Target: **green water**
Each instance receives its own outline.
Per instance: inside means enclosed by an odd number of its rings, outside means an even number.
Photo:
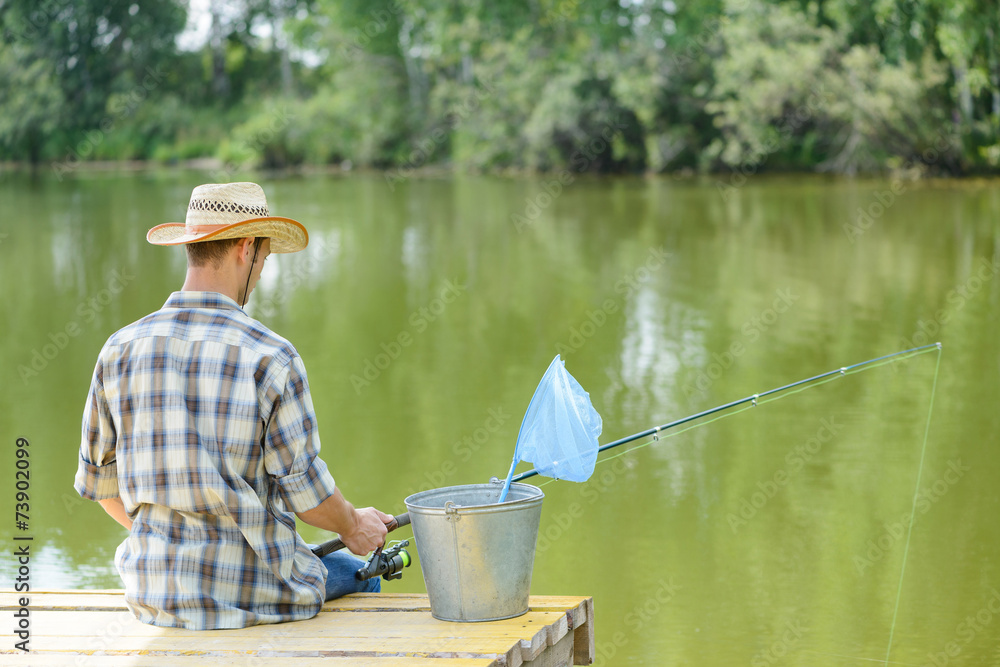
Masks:
[[[893,664],[1000,665],[1000,456],[996,455],[1000,430],[1000,182],[988,181],[909,183],[769,177],[721,192],[716,179],[577,180],[553,199],[541,181],[478,178],[416,179],[389,187],[380,175],[264,179],[271,211],[304,221],[313,240],[307,253],[271,259],[248,310],[297,346],[308,368],[326,459],[345,494],[356,503],[399,513],[405,495],[424,488],[483,481],[506,472],[527,401],[552,357],[559,351],[604,418],[604,442],[798,379],[926,342],[944,343],[920,489],[916,484],[937,352],[842,379],[685,432],[601,465],[589,484],[547,483],[532,593],[594,596],[599,663],[659,665],[866,665],[884,661],[891,631]],[[0,174],[4,386],[0,393],[4,470],[0,537],[10,553],[14,534],[34,536],[30,583],[34,589],[119,587],[111,559],[123,532],[95,503],[80,501],[73,490],[81,412],[96,354],[110,332],[158,308],[183,279],[183,251],[146,245],[144,232],[155,223],[181,220],[192,187],[208,177],[192,172],[86,175],[69,181]],[[14,527],[14,439],[20,435],[31,442],[30,529]],[[386,590],[424,592],[417,565]],[[916,508],[896,620],[893,628],[910,509]],[[15,564],[9,555],[0,561],[0,588],[13,586]],[[329,536],[303,526],[312,542]]]

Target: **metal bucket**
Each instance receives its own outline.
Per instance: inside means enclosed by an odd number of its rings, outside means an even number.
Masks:
[[[530,584],[544,493],[537,487],[520,483],[512,484],[505,502],[497,504],[503,483],[445,487],[413,494],[405,499],[411,521],[433,617],[440,620],[464,622],[500,620],[527,613]]]

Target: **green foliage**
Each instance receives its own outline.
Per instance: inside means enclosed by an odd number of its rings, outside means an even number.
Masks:
[[[0,104],[0,144],[8,154],[25,154],[34,164],[39,161],[48,135],[58,127],[59,117],[53,110],[63,108],[64,100],[53,65],[50,61],[32,59],[29,50],[15,42],[0,51],[0,90],[4,91],[3,100]]]
[[[1000,20],[994,0],[822,0],[712,0],[696,3],[588,0],[464,0],[247,0],[231,5],[209,4],[213,22],[207,44],[194,51],[178,50],[177,37],[186,22],[184,0],[137,4],[129,0],[10,0],[0,3],[0,91],[0,158],[28,161],[151,158],[165,162],[206,157],[220,158],[226,170],[349,162],[361,166],[410,169],[437,163],[472,170],[528,169],[589,171],[815,169],[846,173],[908,167],[951,173],[1000,169]]]
[[[255,166],[274,167],[282,167],[302,162],[302,156],[289,147],[289,128],[293,117],[288,102],[283,104],[279,101],[270,100],[243,122],[235,126],[219,145],[216,155],[230,168],[242,168]]]
[[[814,167],[844,173],[879,170],[904,161],[918,161],[924,148],[938,145],[934,161],[950,158],[951,136],[940,109],[933,103],[935,90],[944,80],[942,69],[930,56],[918,64],[906,62],[894,66],[873,46],[846,46],[844,36],[827,27],[804,22],[800,13],[791,7],[758,4],[723,21],[719,36],[724,51],[715,68],[716,83],[707,107],[722,135],[708,146],[704,155],[724,165],[741,169]]]
[[[799,12],[789,6],[755,3],[747,10],[724,17],[715,36],[719,40],[720,54],[714,67],[715,83],[706,107],[721,135],[706,148],[704,158],[729,166],[762,163],[774,154],[785,150],[811,126],[817,125],[831,100],[822,77],[836,52],[839,40],[832,30],[803,21]]]
[[[45,125],[83,134],[107,121],[107,102],[113,94],[132,94],[174,48],[174,37],[184,26],[184,12],[176,2],[145,3],[141,6],[129,0],[13,0],[4,4],[0,13],[0,28],[4,35],[4,62],[28,65],[42,76],[38,82],[20,80],[16,99],[5,97],[0,103],[0,116],[10,115],[18,108],[49,107],[47,122],[32,121],[33,132],[42,132]],[[50,106],[55,98],[61,103]],[[10,107],[11,99],[18,107]]]
[[[481,57],[475,68],[476,81],[468,83],[444,79],[436,86],[432,96],[431,111],[434,121],[451,129],[452,158],[460,167],[482,170],[525,166],[525,156],[529,146],[522,131],[529,118],[535,101],[544,87],[548,73],[537,64],[540,56],[531,43],[528,29],[522,29],[508,42],[483,45]]]
[[[840,140],[830,141],[830,159],[820,166],[838,172],[871,171],[902,164],[930,167],[937,172],[955,161],[953,133],[940,107],[932,103],[936,88],[946,80],[941,66],[929,57],[919,64],[905,62],[899,65],[889,65],[875,47],[852,46],[840,59],[838,65],[824,73],[829,92],[823,116]]]
[[[404,82],[398,67],[394,63],[386,61],[361,61],[354,67],[341,70],[294,114],[294,122],[290,129],[289,143],[302,159],[315,163],[333,163],[349,160],[358,165],[384,167],[391,165],[405,137],[406,118]]]
[[[234,113],[226,113],[210,108],[196,109],[187,104],[177,95],[172,93],[166,95],[154,105],[146,105],[137,116],[137,125],[141,125],[141,131],[149,143],[149,149],[145,157],[169,164],[184,160],[213,157],[230,126]]]
[[[571,65],[547,83],[524,128],[530,166],[543,169],[568,166],[576,171],[637,171],[645,168],[645,147],[639,123],[632,110],[622,106],[612,93],[610,81],[596,77],[594,73],[583,68]]]

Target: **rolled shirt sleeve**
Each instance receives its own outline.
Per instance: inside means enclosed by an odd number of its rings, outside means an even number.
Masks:
[[[96,501],[118,497],[119,493],[115,447],[117,436],[117,432],[108,407],[103,384],[103,359],[99,358],[94,372],[83,415],[82,432],[78,466],[74,486],[77,491],[82,497]]]
[[[302,512],[316,507],[335,492],[335,482],[324,461],[319,457],[320,443],[316,419],[305,370],[300,357],[294,356],[287,368],[287,373],[282,374],[284,380],[282,389],[270,418],[266,437],[264,462],[267,473],[275,479],[286,507],[294,512]]]

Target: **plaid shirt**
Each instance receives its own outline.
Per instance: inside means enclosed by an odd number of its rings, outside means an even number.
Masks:
[[[125,583],[127,604],[141,621],[157,625],[201,629],[228,628],[309,618],[319,612],[325,596],[325,568],[296,532],[294,513],[314,508],[334,492],[334,481],[321,458],[316,421],[303,363],[292,345],[243,312],[231,298],[212,292],[174,292],[160,310],[116,332],[103,347],[95,369],[83,417],[81,449],[75,487],[84,498],[99,500],[120,497],[133,523],[130,534],[116,551],[115,563]]]

